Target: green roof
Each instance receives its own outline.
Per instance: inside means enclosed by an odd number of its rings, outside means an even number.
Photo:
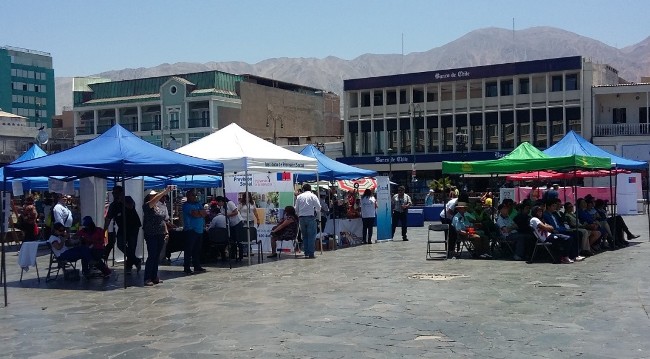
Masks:
[[[128,80],[89,84],[90,92],[85,92],[74,96],[74,106],[80,106],[126,102],[133,102],[156,99],[160,98],[160,87],[170,79],[174,79],[192,88],[188,96],[201,96],[211,94],[234,98],[238,98],[236,90],[236,83],[243,80],[243,76],[217,71],[203,72]]]

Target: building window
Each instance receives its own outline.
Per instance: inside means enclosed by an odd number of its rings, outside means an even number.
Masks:
[[[498,95],[498,93],[497,82],[486,82],[485,87],[485,97],[497,97]]]
[[[362,92],[361,95],[361,107],[369,107],[370,105],[370,92],[368,91],[366,92]]]
[[[396,90],[388,90],[386,94],[387,97],[386,102],[387,105],[393,105],[397,104],[397,99]]]
[[[400,90],[400,104],[405,104],[409,103],[409,101],[407,95],[407,91],[405,90]]]
[[[170,89],[170,93],[173,95],[177,93],[177,87],[175,86],[171,86]]]
[[[506,80],[500,82],[500,95],[503,96],[509,96],[513,95],[513,80]]]
[[[300,145],[300,141],[299,137],[288,137],[287,139],[288,145]]]
[[[438,98],[438,96],[437,87],[434,87],[430,89],[427,89],[427,102],[436,102]]]
[[[613,119],[612,117],[613,124],[619,124],[626,123],[626,108],[614,108],[612,109],[612,113]]]
[[[569,74],[564,78],[566,79],[565,90],[568,91],[577,90],[579,89],[578,80],[578,74]]]
[[[640,107],[639,110],[639,123],[649,123],[648,114],[650,112],[650,108],[648,107]]]
[[[520,78],[519,81],[519,94],[529,94],[530,92],[530,82],[529,78]]]
[[[383,91],[378,90],[374,90],[376,91],[373,91],[373,102],[374,106],[383,106]]]
[[[557,76],[552,76],[551,85],[551,92],[555,92],[562,91],[563,88],[562,83],[563,83],[562,79],[562,75],[555,75]]]
[[[348,95],[349,102],[350,106],[350,108],[356,108],[358,107],[358,103],[357,92],[350,92]]]
[[[423,103],[424,101],[424,91],[421,89],[414,89],[413,92],[413,102],[416,103]]]

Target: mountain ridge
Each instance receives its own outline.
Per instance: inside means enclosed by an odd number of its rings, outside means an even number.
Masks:
[[[515,31],[495,27],[491,27],[474,30],[444,45],[424,51],[405,54],[362,54],[348,61],[337,56],[296,58],[285,57],[265,59],[253,64],[237,61],[195,63],[191,62],[165,63],[149,68],[144,67],[105,71],[93,76],[105,77],[115,81],[215,70],[239,74],[250,74],[327,90],[343,95],[343,79],[380,76],[395,74],[439,70],[580,55],[599,63],[606,63],[619,70],[619,76],[629,81],[639,81],[642,76],[650,76],[650,36],[636,44],[619,49],[592,38],[554,27],[539,26]],[[72,106],[71,77],[55,77],[57,113],[61,113],[63,106]]]

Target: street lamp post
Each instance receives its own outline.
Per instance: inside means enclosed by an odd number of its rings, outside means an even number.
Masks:
[[[389,148],[388,147],[387,152],[389,156],[389,181],[393,180],[392,179],[392,166],[394,149],[393,148]]]
[[[455,137],[457,147],[457,151],[459,147],[460,148],[461,154],[461,160],[465,159],[464,158],[464,151],[468,142],[467,136],[468,137],[467,133],[462,132],[464,131],[459,130],[456,134],[456,139]]]
[[[277,126],[278,118],[280,121],[280,128],[283,128],[283,121],[282,116],[279,115],[275,116],[273,114],[270,110],[267,115],[266,127],[270,127],[271,125],[270,121],[272,120],[273,122],[273,144],[276,144],[277,138]]]

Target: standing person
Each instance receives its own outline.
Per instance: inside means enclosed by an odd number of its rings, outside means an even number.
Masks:
[[[170,237],[169,232],[177,227],[171,222],[169,214],[169,210],[167,206],[167,202],[169,199],[169,194],[164,194],[166,195],[162,196],[156,204],[157,207],[160,212],[164,213],[165,219],[165,223],[167,230],[168,235],[165,239],[161,248],[159,258],[159,263],[165,260],[166,247],[169,241]],[[168,193],[174,190],[176,187],[172,186]]]
[[[162,210],[158,205],[161,198],[171,191],[171,187],[167,186],[162,192],[150,191],[144,199],[143,210],[143,227],[144,237],[147,247],[148,256],[145,263],[144,282],[144,286],[152,286],[163,282],[158,278],[158,266],[160,254],[165,240],[169,238],[168,229],[166,223],[166,211]]]
[[[67,197],[62,194],[57,194],[57,201],[56,205],[52,208],[53,219],[52,217],[53,223],[60,223],[64,225],[68,230],[72,226],[73,220],[73,214],[67,206]]]
[[[311,186],[305,183],[302,187],[303,192],[297,196],[295,203],[296,212],[299,218],[299,224],[304,246],[305,258],[315,258],[315,243],[317,230],[316,225],[316,218],[320,216],[321,207],[319,198],[315,194],[311,192]]]
[[[185,245],[184,248],[184,273],[187,275],[192,275],[196,273],[201,273],[207,271],[201,266],[200,259],[202,234],[205,226],[205,218],[207,215],[207,211],[203,209],[203,205],[198,201],[195,189],[191,189],[186,192],[186,201],[183,205],[182,209],[183,217]],[[191,266],[193,266],[193,271]]]
[[[363,243],[372,244],[372,240],[373,228],[375,220],[376,215],[377,203],[370,189],[365,189],[364,193],[361,199],[361,212],[363,227]]]
[[[34,204],[34,197],[30,195],[25,198],[24,202],[24,206],[20,217],[21,229],[24,234],[24,241],[32,241],[36,240],[39,234],[38,219],[38,213]]]
[[[408,209],[412,204],[411,197],[407,194],[405,194],[405,186],[398,186],[398,193],[392,197],[392,236],[394,236],[397,226],[397,222],[400,221],[401,222],[402,234],[403,241],[408,241],[407,234],[407,217]]]
[[[226,216],[230,232],[230,239],[231,243],[236,243],[236,250],[231,248],[232,253],[229,253],[231,259],[235,259],[240,262],[243,258],[243,246],[242,241],[243,223],[243,219],[235,203],[227,198],[219,195],[216,199],[218,204],[223,210]]]
[[[430,207],[434,205],[435,195],[435,191],[432,189],[431,188],[425,198],[425,206]]]
[[[141,259],[136,256],[136,252],[137,240],[141,224],[139,216],[135,208],[135,203],[131,196],[125,196],[123,186],[117,185],[112,188],[113,201],[109,206],[104,222],[104,232],[108,229],[109,224],[113,219],[118,228],[116,235],[117,246],[126,255],[125,266],[128,275],[134,265],[139,273],[141,269]],[[125,224],[127,228],[123,228]]]
[[[238,211],[243,220],[243,227],[248,228],[259,227],[260,223],[261,223],[255,202],[251,193],[249,192],[243,194],[238,207]]]

